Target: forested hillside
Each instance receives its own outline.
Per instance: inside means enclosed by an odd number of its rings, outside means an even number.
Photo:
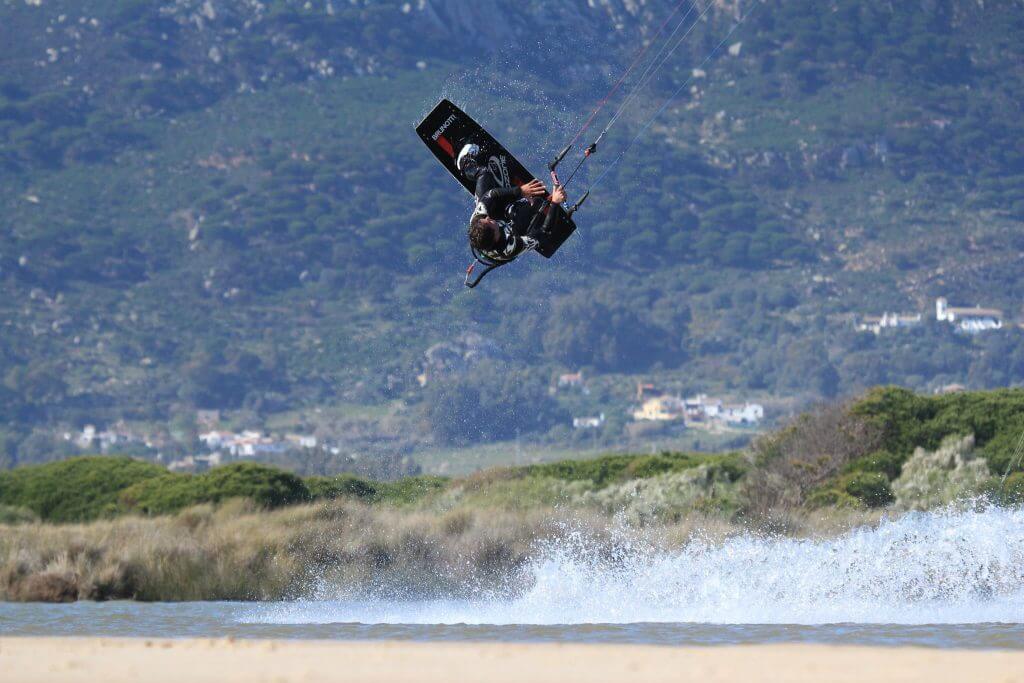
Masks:
[[[612,168],[579,216],[581,230],[551,262],[529,256],[471,292],[462,290],[468,199],[422,147],[411,128],[443,94],[468,110],[539,171],[676,5],[675,1],[275,1],[0,0],[0,462],[15,462],[21,444],[39,430],[119,420],[175,421],[203,407],[242,412],[251,420],[324,406],[398,406],[396,415],[439,444],[547,432],[566,423],[571,405],[546,391],[554,374],[583,367],[619,387],[579,403],[593,412],[626,401],[633,377],[640,375],[681,391],[751,392],[808,402],[890,382],[927,390],[955,382],[978,389],[1024,382],[1021,252],[1024,247],[1024,2],[1015,1],[923,0],[896,3],[796,0],[698,2],[684,26],[702,17],[595,156],[590,179]],[[972,337],[934,320],[934,299],[1004,309],[1005,328]],[[420,387],[425,351],[439,342],[458,343],[469,332],[483,337],[486,350]],[[858,316],[924,312],[923,324],[873,335],[855,331]],[[667,96],[683,86],[682,93],[614,167],[615,158]]]

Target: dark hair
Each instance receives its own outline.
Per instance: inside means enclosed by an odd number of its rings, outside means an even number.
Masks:
[[[486,222],[487,218],[486,214],[478,214],[473,216],[470,222],[469,235],[470,244],[475,248],[486,251],[495,249],[498,245],[498,231],[493,225]]]

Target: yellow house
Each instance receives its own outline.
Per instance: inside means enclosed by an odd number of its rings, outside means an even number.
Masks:
[[[685,416],[685,404],[680,398],[671,396],[660,396],[644,401],[640,408],[633,413],[634,420],[641,421],[665,421],[682,420]]]

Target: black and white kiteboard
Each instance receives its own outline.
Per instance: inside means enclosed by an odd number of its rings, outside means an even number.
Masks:
[[[457,155],[464,145],[472,143],[478,145],[481,150],[480,156],[487,161],[488,168],[503,187],[522,186],[536,178],[513,155],[481,126],[452,102],[444,98],[416,128],[416,132],[434,155],[449,172],[470,194],[474,194],[474,184],[459,171],[456,165]],[[577,228],[569,214],[560,206],[555,206],[558,215],[534,251],[549,259]]]

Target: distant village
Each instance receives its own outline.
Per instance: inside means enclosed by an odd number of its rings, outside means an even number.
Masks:
[[[635,403],[629,414],[634,423],[662,423],[680,429],[698,429],[713,431],[729,427],[755,427],[765,419],[765,411],[762,404],[750,402],[727,403],[720,399],[703,394],[686,397],[666,391],[651,383],[639,383],[636,390]],[[605,413],[594,416],[573,417],[573,429],[597,429],[603,426],[606,420]],[[557,383],[558,389],[575,388],[586,390],[582,372],[560,375]]]
[[[637,426],[633,433],[641,433],[644,425],[659,425],[676,431],[691,430],[719,431],[756,428],[766,420],[763,404],[740,398],[728,400],[700,393],[689,396],[664,390],[653,383],[639,383],[632,404],[627,410],[628,426]],[[220,429],[220,412],[199,410],[197,414],[198,438],[193,454],[174,457],[165,464],[172,471],[199,472],[232,460],[249,459],[257,460],[319,448],[337,456],[341,447],[325,443],[315,435],[300,433],[271,434],[251,429],[232,431]],[[64,440],[83,450],[97,450],[101,452],[150,451],[159,462],[165,460],[163,453],[173,441],[167,434],[140,434],[120,422],[102,431],[89,424],[78,433],[64,432]],[[467,370],[478,358],[489,357],[498,352],[493,343],[476,334],[466,334],[455,341],[436,344],[426,351],[423,369],[416,379],[421,386],[426,386],[432,378],[446,373]],[[944,296],[935,300],[935,320],[952,326],[959,332],[972,335],[1003,329],[1007,322],[1002,310],[980,306],[964,307],[951,306]],[[880,315],[861,316],[855,323],[858,331],[879,335],[891,330],[916,327],[925,321],[921,312],[885,312]],[[558,375],[551,392],[577,391],[585,395],[590,392],[583,371]],[[572,415],[571,423],[573,430],[601,430],[607,422],[606,413]],[[963,391],[961,385],[951,385],[939,391]]]
[[[971,307],[951,307],[945,297],[938,297],[935,303],[935,320],[953,325],[957,331],[972,335],[1003,329],[1005,322],[1005,317],[1002,310],[977,306]],[[923,315],[919,313],[904,313],[886,312],[878,316],[862,316],[856,326],[858,331],[869,332],[879,336],[886,329],[906,328],[918,326],[923,323]]]
[[[200,472],[230,461],[246,459],[258,460],[295,451],[322,448],[335,455],[341,452],[341,448],[322,443],[315,435],[291,433],[269,435],[257,430],[244,430],[237,432],[214,429],[220,418],[218,410],[199,410],[196,423],[207,428],[197,435],[201,448],[196,453],[169,459],[162,454],[173,442],[168,436],[138,433],[122,421],[100,431],[93,425],[86,425],[79,433],[65,432],[63,438],[81,450],[113,453],[144,449],[154,453],[154,460],[165,463],[169,471]]]

